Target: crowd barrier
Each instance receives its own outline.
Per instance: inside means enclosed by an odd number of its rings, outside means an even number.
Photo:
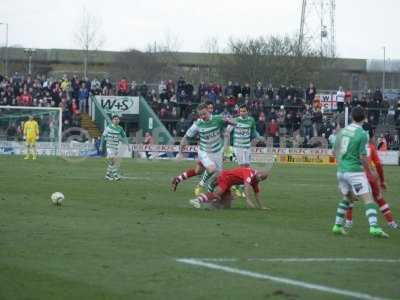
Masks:
[[[273,157],[275,162],[285,164],[304,164],[327,165],[335,165],[336,161],[335,157],[331,149],[311,148],[313,149],[295,148],[276,148],[252,147],[252,153],[257,154],[264,154]],[[92,142],[81,143],[73,141],[68,143],[61,143],[60,150],[58,143],[52,142],[37,142],[37,150],[39,155],[55,155],[67,157],[91,157],[100,156],[99,151]],[[159,159],[157,158],[169,159],[174,158],[180,149],[178,145],[155,145],[131,144],[129,145],[121,145],[120,150],[120,156],[126,158],[150,158]],[[26,146],[24,142],[10,141],[0,141],[0,155],[21,155],[25,153]],[[379,155],[384,165],[399,165],[399,151],[378,151]],[[187,145],[182,150],[187,156],[194,159],[198,150],[198,146],[194,145]]]

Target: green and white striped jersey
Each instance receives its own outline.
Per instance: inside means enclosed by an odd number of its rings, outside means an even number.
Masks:
[[[204,151],[210,153],[214,153],[218,152],[222,149],[224,144],[223,139],[223,130],[226,126],[226,122],[225,122],[223,117],[219,115],[211,115],[209,120],[205,121],[201,119],[196,120],[188,130],[185,136],[189,138],[194,138],[198,134],[200,139],[200,143],[199,147],[201,151]]]
[[[101,144],[102,146],[105,141],[107,149],[112,150],[118,150],[120,140],[121,141],[122,140],[126,141],[127,137],[125,132],[122,127],[118,125],[116,126],[112,124],[106,127],[102,135],[102,139]]]
[[[250,116],[243,118],[239,116],[234,119],[236,126],[232,128],[231,135],[233,139],[233,147],[240,148],[247,148],[247,149],[251,147],[251,140],[260,136],[256,130],[256,124],[254,118]]]
[[[337,161],[337,166],[338,172],[363,172],[364,170],[360,158],[362,156],[367,156],[368,148],[368,141],[369,137],[366,131],[364,131],[362,127],[354,123],[352,123],[341,130],[338,134],[335,145],[335,150]]]

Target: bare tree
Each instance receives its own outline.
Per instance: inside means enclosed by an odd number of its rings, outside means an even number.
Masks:
[[[221,72],[225,78],[240,81],[248,81],[255,82],[258,80],[269,79],[270,82],[281,83],[292,83],[294,84],[303,83],[311,79],[314,71],[319,69],[321,64],[322,58],[317,51],[304,44],[300,49],[298,46],[298,38],[286,36],[282,37],[278,36],[271,36],[266,38],[262,37],[252,39],[240,40],[230,39],[228,45],[227,51],[230,55],[222,55]]]
[[[156,41],[147,45],[144,52],[136,49],[130,49],[126,52],[122,52],[117,56],[113,76],[118,78],[123,77],[127,77],[133,80],[143,80],[149,82],[155,82],[171,76],[175,76],[175,70],[178,64],[177,55],[179,44],[178,38],[167,33],[165,41],[159,42]]]
[[[152,82],[160,79],[167,68],[167,66],[157,55],[146,52],[142,52],[135,49],[131,49],[127,51],[121,52],[116,57],[116,62],[113,69],[113,77],[118,78],[125,77],[131,79],[129,80]]]
[[[154,41],[154,42],[147,45],[145,51],[149,53],[153,53],[162,52],[166,53],[177,52],[179,51],[181,43],[178,36],[177,35],[173,35],[172,33],[168,31],[165,35],[165,37],[163,41]]]
[[[84,76],[86,79],[87,75],[89,52],[91,50],[96,50],[104,44],[105,39],[101,32],[101,19],[100,19],[92,14],[85,8],[83,8],[81,14],[80,19],[75,32],[74,37],[76,43],[84,52]]]
[[[221,52],[219,44],[219,40],[218,37],[214,36],[209,38],[205,40],[202,47],[203,49],[208,55],[209,66],[206,71],[206,81],[211,82],[219,81],[221,78],[221,73],[220,75],[218,66],[220,65],[221,61]]]
[[[160,79],[170,77],[175,77],[179,66],[178,56],[177,54],[180,48],[180,42],[178,36],[174,35],[169,32],[167,32],[163,41],[155,41],[147,45],[145,52],[147,55],[158,61],[158,62],[161,67],[159,75]]]

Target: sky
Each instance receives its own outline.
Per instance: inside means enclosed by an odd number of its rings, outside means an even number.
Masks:
[[[221,50],[225,48],[229,38],[241,39],[272,35],[293,35],[299,31],[302,0],[164,0],[115,0],[111,1],[89,0],[71,0],[67,1],[49,0],[0,0],[0,23],[9,23],[9,46],[18,46],[34,48],[80,48],[74,37],[74,32],[78,30],[84,8],[100,22],[99,34],[104,42],[100,49],[117,51],[131,49],[145,50],[149,44],[166,44],[169,40],[174,50],[192,52],[208,52],[210,40],[218,41],[218,48]],[[393,60],[400,59],[400,40],[398,32],[399,22],[397,21],[400,10],[400,0],[336,0],[335,22],[336,30],[336,49],[339,57],[354,58],[382,59],[384,45],[386,49],[386,57]],[[5,26],[0,25],[0,45],[5,45]]]

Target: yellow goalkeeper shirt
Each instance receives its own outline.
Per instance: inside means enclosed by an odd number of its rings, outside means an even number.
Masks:
[[[35,138],[39,136],[39,128],[38,123],[34,120],[30,121],[26,121],[24,125],[24,136],[26,136],[26,138]]]

